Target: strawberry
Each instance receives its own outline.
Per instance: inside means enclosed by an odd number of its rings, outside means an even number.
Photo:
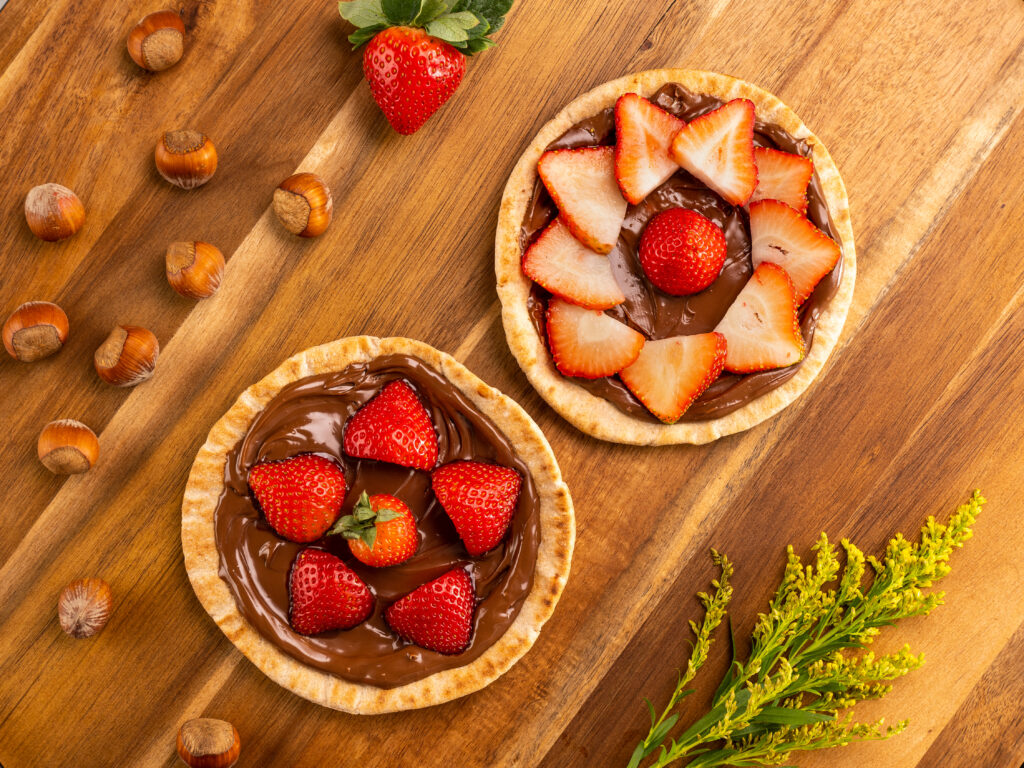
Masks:
[[[538,162],[538,172],[546,188],[559,209],[560,215],[575,237],[590,249],[602,254],[610,253],[616,243],[628,205],[622,195],[615,178],[615,151],[613,147],[602,146],[546,151]]]
[[[504,537],[518,502],[521,480],[517,471],[507,467],[472,461],[457,461],[435,469],[431,477],[433,491],[442,507],[453,523],[469,554],[476,557],[494,548]]]
[[[345,453],[352,457],[379,460],[417,469],[430,470],[437,464],[438,440],[431,418],[416,394],[408,384],[400,380],[389,383],[371,400],[352,416],[346,427],[343,440]]]
[[[405,0],[398,2],[375,0],[347,0],[339,3],[340,15],[358,28],[348,37],[355,49],[368,43],[363,56],[363,70],[374,98],[392,127],[402,135],[412,134],[451,97],[461,82],[466,68],[466,57],[495,45],[487,36],[500,28],[511,2],[483,2],[479,0]]]
[[[748,373],[793,365],[804,358],[804,343],[800,329],[793,283],[784,268],[769,261],[759,265],[714,330],[727,338],[726,370],[736,373]]]
[[[575,304],[593,309],[607,309],[625,302],[625,297],[615,279],[608,257],[591,250],[577,240],[560,218],[556,218],[541,234],[529,248],[523,258],[522,269],[527,276],[550,292]]]
[[[555,365],[563,375],[592,379],[611,376],[635,361],[644,343],[644,336],[621,322],[599,311],[585,309],[553,297],[549,303],[546,318],[546,323],[549,345]]]
[[[793,282],[798,306],[809,296],[818,282],[834,268],[840,257],[840,249],[838,245],[796,210],[782,201],[765,199],[750,204],[751,255],[754,267],[766,262],[776,263],[786,270]]]
[[[735,99],[710,112],[695,119],[678,132],[672,142],[671,153],[677,163],[732,205],[744,205],[757,186],[758,177],[753,154],[753,137],[755,118],[754,103],[746,99]]]
[[[279,535],[294,542],[305,543],[317,540],[328,530],[338,517],[347,489],[344,473],[334,462],[314,454],[302,454],[282,460],[264,462],[253,466],[249,473],[249,486],[268,523]]]
[[[669,294],[679,296],[700,292],[712,284],[721,273],[727,254],[727,242],[724,234],[718,225],[695,211],[683,208],[674,208],[659,213],[648,224],[642,236],[639,249],[639,259],[646,276],[656,287]]]
[[[678,420],[698,396],[704,392],[719,375],[724,367],[727,351],[727,343],[723,334],[713,332],[702,334],[647,341],[636,361],[620,372],[620,378],[649,411],[667,424]]]
[[[808,203],[807,188],[813,174],[813,162],[809,158],[769,148],[756,147],[753,152],[757,169],[758,184],[749,200],[750,203],[764,199],[774,199],[788,204],[802,214],[806,212]]]
[[[304,635],[314,635],[331,630],[352,628],[369,617],[374,608],[374,597],[366,585],[353,570],[337,557],[327,552],[311,548],[305,548],[299,552],[291,569],[288,583],[290,607],[288,620],[295,631]]]
[[[615,162],[615,176],[624,197],[631,203],[635,205],[643,201],[647,195],[671,177],[679,167],[669,153],[673,137],[686,123],[658,107],[646,99],[634,93],[626,93],[617,100],[614,111],[616,131]]]
[[[370,496],[364,491],[360,496],[351,514],[341,517],[328,533],[334,535],[341,535],[347,540],[351,553],[363,563],[375,567],[385,567],[405,562],[414,555],[418,547],[419,540],[416,522],[408,506],[398,498],[387,494],[377,494]]]
[[[384,616],[391,629],[408,641],[424,648],[444,654],[458,654],[469,646],[475,602],[474,586],[470,577],[462,568],[455,568],[409,593],[387,608]]]

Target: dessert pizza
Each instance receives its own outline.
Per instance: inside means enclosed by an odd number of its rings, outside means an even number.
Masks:
[[[183,501],[182,542],[188,574],[202,605],[233,643],[267,675],[286,688],[321,705],[356,713],[377,713],[427,706],[473,692],[498,678],[529,649],[558,601],[569,571],[575,529],[571,500],[549,445],[534,422],[516,403],[479,380],[456,360],[418,341],[354,336],[299,353],[245,392],[213,428],[194,462]]]
[[[855,252],[846,193],[838,171],[823,145],[782,101],[752,84],[726,76],[691,70],[652,70],[609,82],[574,100],[543,128],[520,159],[504,190],[496,241],[496,273],[504,326],[511,351],[537,391],[564,417],[585,432],[602,439],[635,444],[703,443],[753,426],[785,407],[811,384],[837,342],[854,292]]]

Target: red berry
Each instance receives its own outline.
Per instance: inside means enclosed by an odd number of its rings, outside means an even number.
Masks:
[[[473,583],[466,571],[456,568],[419,587],[396,602],[385,611],[385,620],[394,631],[407,640],[424,648],[446,654],[460,653],[469,645],[475,599]]]
[[[303,454],[278,461],[263,462],[251,468],[249,475],[249,486],[268,523],[281,536],[295,542],[306,543],[320,539],[338,517],[347,489],[344,473],[334,462],[314,454]]]
[[[331,630],[351,628],[365,620],[373,611],[374,597],[359,576],[334,555],[321,550],[306,548],[299,552],[289,575],[289,592],[290,602],[289,621],[295,631],[305,635],[312,635]]]
[[[384,461],[418,469],[430,470],[436,465],[438,453],[437,436],[430,416],[412,388],[403,381],[394,381],[386,386],[350,419],[344,433],[344,450],[349,456]]]
[[[375,567],[386,567],[405,562],[415,554],[419,543],[416,521],[407,505],[396,497],[386,494],[367,495],[364,490],[350,515],[342,516],[331,530],[330,534],[339,534],[346,538],[351,552],[362,563]]]
[[[465,71],[465,56],[450,44],[429,35],[422,29],[404,26],[385,29],[373,37],[364,51],[363,68],[373,96],[390,124],[399,134],[407,135],[416,132],[453,94],[461,82]]]
[[[677,296],[693,294],[705,289],[717,279],[723,267],[727,253],[727,243],[723,232],[715,223],[695,211],[682,208],[673,208],[660,213],[649,222],[642,236],[639,251],[640,262],[649,280],[662,291]]]
[[[438,468],[432,474],[432,485],[435,495],[453,523],[470,556],[478,556],[495,547],[504,537],[518,502],[521,480],[517,471],[507,467],[472,461],[457,461]]]

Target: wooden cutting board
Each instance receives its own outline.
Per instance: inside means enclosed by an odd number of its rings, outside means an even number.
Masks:
[[[72,337],[60,355],[29,366],[0,355],[4,481],[0,485],[0,761],[5,766],[173,766],[175,733],[182,720],[202,714],[231,720],[242,734],[242,766],[621,766],[647,727],[643,696],[662,701],[687,650],[687,620],[698,616],[694,595],[712,576],[708,547],[728,553],[737,563],[733,617],[745,633],[780,577],[787,542],[805,554],[822,528],[876,553],[896,530],[914,535],[929,514],[946,516],[978,486],[990,500],[972,541],[954,560],[945,606],[888,634],[887,645],[909,642],[929,660],[869,714],[912,720],[898,739],[792,760],[802,766],[1018,766],[1024,758],[1024,622],[1022,488],[1024,292],[1024,5],[1018,1],[797,3],[778,1],[517,2],[495,49],[473,60],[459,93],[419,133],[406,139],[391,132],[369,94],[333,2],[181,0],[189,40],[183,62],[163,74],[145,75],[126,56],[124,41],[131,24],[160,4],[11,0],[0,12],[0,312],[32,299],[57,300],[71,315]],[[506,676],[479,694],[428,710],[362,719],[320,708],[279,689],[238,653],[201,609],[185,575],[179,541],[179,505],[189,466],[208,429],[241,390],[298,350],[357,332],[413,336],[447,351],[525,406],[549,436],[575,499],[579,533],[570,585],[534,649]],[[781,415],[752,430],[705,447],[631,448],[589,440],[556,416],[531,389],[506,349],[494,287],[492,243],[501,189],[523,146],[562,105],[590,87],[632,71],[667,66],[715,69],[756,82],[786,100],[827,144],[849,188],[859,257],[856,294],[843,339],[817,384]],[[275,184],[298,169],[319,171],[335,191],[335,222],[325,236],[306,242],[284,234],[268,209]],[[129,392],[105,386],[92,371],[91,354],[116,322],[149,326],[164,347],[154,379]],[[221,166],[211,184],[191,193],[172,188],[158,178],[151,155],[160,131],[180,127],[205,130],[219,148]],[[161,274],[165,245],[181,238],[211,240],[230,258],[218,297],[198,304],[173,295]],[[34,458],[36,436],[44,423],[59,416],[81,418],[100,434],[102,459],[90,474],[65,480],[48,474]],[[75,188],[89,210],[85,228],[69,242],[46,245],[29,234],[21,210],[27,189],[50,180]],[[57,627],[55,600],[66,581],[93,574],[109,580],[115,595],[113,618],[98,638],[72,642]],[[709,689],[726,662],[721,641],[700,683]],[[692,719],[705,700],[695,696],[683,716]]]

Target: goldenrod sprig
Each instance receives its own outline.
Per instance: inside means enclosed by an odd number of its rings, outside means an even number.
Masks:
[[[923,664],[923,656],[913,654],[907,645],[895,653],[878,656],[865,649],[884,627],[909,616],[927,615],[944,600],[941,592],[925,592],[949,572],[948,558],[972,536],[971,529],[985,501],[976,490],[969,502],[959,508],[944,526],[930,517],[922,528],[920,541],[914,544],[898,534],[890,541],[881,560],[868,556],[847,540],[841,541],[846,563],[841,567],[838,550],[823,532],[813,548],[814,563],[805,565],[789,546],[784,576],[765,614],[760,614],[753,631],[750,656],[743,662],[733,660],[715,692],[710,710],[681,734],[666,741],[678,722],[677,705],[693,690],[685,689],[707,658],[714,629],[723,621],[732,591],[730,580],[733,570],[729,560],[713,550],[712,557],[721,572],[712,595],[698,594],[705,613],[702,623],[689,622],[696,639],[689,659],[665,708],[658,717],[649,701],[651,729],[632,754],[628,768],[636,768],[652,755],[654,768],[685,760],[690,768],[780,765],[793,752],[840,746],[856,740],[889,738],[906,728],[906,720],[887,727],[884,722],[856,723],[848,710],[860,701],[882,697],[891,690],[891,682]],[[870,584],[864,584],[870,567]]]

